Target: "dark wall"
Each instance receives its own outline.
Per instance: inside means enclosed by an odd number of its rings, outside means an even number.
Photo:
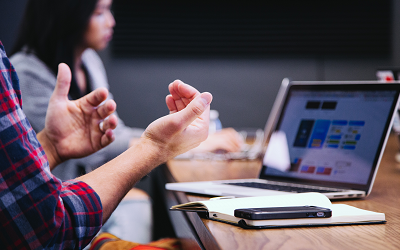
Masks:
[[[180,79],[202,91],[210,91],[214,97],[211,107],[219,111],[223,125],[237,128],[252,127],[264,127],[278,89],[283,78],[288,77],[294,80],[375,80],[375,69],[382,67],[400,66],[400,1],[393,0],[393,18],[392,55],[384,58],[339,58],[335,59],[322,57],[278,56],[259,58],[214,59],[210,58],[178,58],[174,59],[151,57],[153,58],[113,58],[110,47],[100,53],[106,67],[112,92],[117,103],[119,115],[129,126],[146,127],[151,121],[168,113],[164,100],[168,92],[167,87],[169,83],[175,79]],[[0,10],[0,38],[8,51],[10,51],[26,0],[0,0],[2,8]]]
[[[0,39],[5,47],[6,51],[10,51],[16,36],[19,24],[20,23],[27,0],[11,0],[13,1],[5,0],[0,0]]]
[[[260,60],[242,59],[231,60],[217,59],[127,59],[121,59],[107,60],[107,51],[102,55],[105,60],[112,91],[119,106],[119,113],[127,123],[143,126],[160,116],[166,114],[167,110],[164,103],[168,84],[175,79],[180,79],[196,87],[201,91],[210,91],[214,97],[211,107],[218,110],[223,125],[237,128],[250,127],[264,127],[266,121],[281,82],[284,77],[288,77],[294,80],[375,80],[375,69],[382,66],[392,66],[391,60],[377,59],[371,60],[367,59],[349,60],[325,60],[314,58],[305,59],[297,58],[273,58]]]

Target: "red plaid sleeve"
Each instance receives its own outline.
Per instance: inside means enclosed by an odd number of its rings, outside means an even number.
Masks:
[[[17,74],[6,56],[3,46],[0,41],[0,249],[80,249],[87,245],[100,229],[102,222],[102,207],[98,195],[85,183],[76,181],[62,182],[51,174],[45,153],[22,110],[22,103]]]

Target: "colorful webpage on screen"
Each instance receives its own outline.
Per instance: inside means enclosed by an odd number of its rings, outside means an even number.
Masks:
[[[272,147],[281,148],[280,152],[288,150],[288,159],[284,159],[280,162],[289,162],[284,169],[282,166],[271,164],[275,154],[266,154],[264,158],[264,164],[268,166],[265,173],[285,177],[297,177],[314,180],[322,180],[338,182],[348,182],[360,184],[366,184],[368,180],[382,136],[396,92],[392,91],[313,91],[295,90],[289,93],[290,97],[284,108],[283,116],[278,123],[277,129],[271,138],[275,138],[269,145],[267,151]]]

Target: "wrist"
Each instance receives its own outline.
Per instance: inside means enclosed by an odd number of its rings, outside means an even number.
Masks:
[[[58,164],[62,163],[61,157],[59,155],[56,148],[49,138],[48,138],[46,133],[46,129],[45,127],[42,131],[37,134],[37,138],[39,141],[46,154],[50,167],[51,170],[55,168]]]
[[[132,149],[133,150],[137,152],[141,152],[141,154],[149,164],[156,166],[155,167],[164,163],[170,158],[169,156],[170,152],[167,148],[167,146],[159,142],[154,141],[146,137],[143,136],[139,138],[133,146]]]

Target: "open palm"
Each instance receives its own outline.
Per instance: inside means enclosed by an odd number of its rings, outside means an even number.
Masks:
[[[111,143],[114,139],[113,130],[117,124],[117,118],[112,113],[116,110],[116,105],[113,100],[109,100],[100,106],[100,104],[105,101],[108,95],[108,90],[104,88],[98,89],[79,99],[74,101],[68,100],[68,95],[71,78],[71,73],[69,67],[64,63],[59,65],[56,87],[50,99],[45,122],[45,133],[47,137],[52,143],[57,153],[59,158],[63,161],[70,158],[76,158],[86,156],[97,151]],[[103,123],[103,129],[99,129],[99,124],[108,117]]]

